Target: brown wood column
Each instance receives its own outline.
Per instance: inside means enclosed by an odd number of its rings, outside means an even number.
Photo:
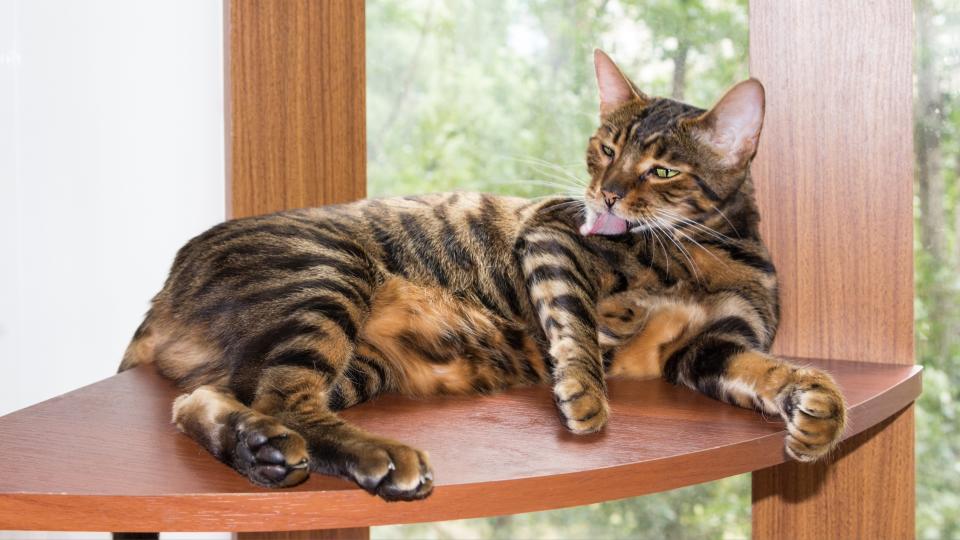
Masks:
[[[365,55],[364,1],[355,0],[224,0],[226,93],[227,216],[233,218],[267,213],[279,210],[345,202],[365,197],[366,190]],[[237,539],[287,539],[368,540],[370,527],[329,530],[237,533]]]
[[[225,0],[225,29],[227,128],[227,211],[229,217],[241,217],[294,208],[343,202],[364,198],[366,185],[365,118],[365,39],[364,2],[360,0]]]
[[[839,359],[869,358],[891,363],[913,364],[912,97],[912,6],[909,0],[782,1],[754,0],[750,2],[750,70],[767,88],[767,115],[759,152],[753,168],[766,239],[782,279],[782,323],[775,350],[783,355]],[[828,463],[812,465],[790,463],[753,473],[753,530],[755,538],[905,538],[914,537],[914,422],[912,405],[889,421],[845,443]]]

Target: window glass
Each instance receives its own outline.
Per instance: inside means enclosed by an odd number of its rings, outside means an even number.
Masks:
[[[572,193],[581,194],[587,177],[584,162],[586,142],[597,126],[598,102],[592,64],[592,49],[602,47],[646,93],[675,97],[706,108],[732,83],[747,77],[747,0],[367,0],[367,85],[368,191],[371,197],[454,190],[470,190],[526,196]],[[749,536],[749,476],[743,476],[655,495],[564,510],[485,519],[373,528],[374,538],[700,538],[740,538]]]
[[[707,108],[729,85],[747,76],[747,20],[745,0],[573,0],[562,2],[543,0],[367,0],[367,64],[368,190],[372,197],[460,189],[524,195],[555,193],[580,184],[585,177],[584,156],[587,140],[597,126],[598,104],[592,64],[592,49],[603,47],[647,94],[669,95]]]
[[[915,5],[915,148],[916,156],[915,215],[916,341],[918,362],[924,365],[924,391],[917,406],[917,537],[933,539],[960,537],[960,430],[958,426],[960,395],[960,242],[960,212],[956,203],[960,197],[960,14],[960,5],[950,0],[916,0]]]

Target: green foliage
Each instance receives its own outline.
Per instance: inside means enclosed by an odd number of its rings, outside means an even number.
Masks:
[[[918,194],[923,182],[940,184],[945,195],[941,216],[925,215],[918,198],[916,209],[915,273],[916,289],[915,311],[917,359],[924,367],[924,391],[917,408],[917,536],[925,539],[960,538],[960,358],[960,208],[957,203],[960,198],[960,29],[960,5],[950,0],[916,0],[916,11],[927,10],[932,14],[929,27],[918,28],[916,59],[918,77],[929,76],[934,87],[935,106],[929,110],[919,102],[915,108],[916,131],[933,135],[925,141],[918,137],[917,153],[920,160],[930,151],[939,156],[939,165],[931,169],[925,178],[918,173]],[[928,239],[921,237],[925,226],[944,231],[946,238],[945,253],[935,253]],[[931,139],[935,141],[932,148],[925,147]]]
[[[670,94],[672,70],[670,56],[677,48],[689,42],[688,78],[693,102],[707,107],[729,85],[746,75],[746,1],[690,1],[679,19],[666,1],[544,0],[369,0],[367,7],[368,32],[367,77],[369,193],[376,196],[461,189],[534,196],[563,192],[582,193],[585,176],[583,157],[587,141],[596,127],[598,111],[591,52],[596,45],[606,48],[645,91],[652,94]],[[699,17],[705,22],[695,31],[680,33]],[[727,30],[704,31],[716,24]]]

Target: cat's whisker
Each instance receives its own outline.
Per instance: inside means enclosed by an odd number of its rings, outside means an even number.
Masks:
[[[499,185],[515,185],[519,186],[534,185],[549,187],[560,188],[571,191],[575,190],[579,190],[580,186],[574,186],[552,181],[547,179],[529,178],[524,179],[506,180],[492,180],[487,182],[488,184]]]
[[[674,220],[677,225],[683,226],[705,234],[714,238],[719,241],[724,242],[733,241],[730,238],[702,224],[692,220],[687,219],[682,216],[664,214],[669,216]]]
[[[587,208],[579,201],[568,201],[550,207],[554,209],[567,210],[576,210],[580,214],[585,214]]]
[[[701,280],[700,279],[698,268],[687,250],[674,237],[669,230],[676,230],[668,224],[664,227],[664,223],[659,217],[654,217],[655,226],[664,232],[664,236],[675,245],[681,254],[689,264],[697,281]]]
[[[694,239],[678,229],[674,229],[677,233],[681,235],[685,240],[692,243],[708,254],[723,265],[728,266],[727,262],[722,259],[710,250],[703,246],[698,242]]]
[[[533,160],[521,158],[512,158],[513,160],[527,165],[538,170],[541,173],[550,175],[558,179],[562,178],[566,180],[575,182],[579,187],[587,188],[588,181],[575,175],[566,169],[558,165],[542,160]],[[555,176],[559,174],[561,176]]]
[[[711,251],[706,248],[701,244],[681,230],[674,227],[674,232],[680,235],[683,239],[692,243],[699,248],[710,255],[715,259],[720,262],[725,264],[723,260],[718,257]]]
[[[695,228],[722,241],[732,241],[733,239],[701,223],[668,209],[660,208],[655,211],[669,217],[671,217],[677,221]]]
[[[650,223],[650,220],[644,220],[646,221],[645,225],[647,225],[652,234],[651,235],[654,239],[660,246],[663,253],[665,264],[665,268],[667,272],[669,272],[670,262],[670,258],[667,253],[664,243],[659,238],[660,234],[657,229],[654,225]],[[651,256],[651,265],[652,267],[653,261]]]
[[[531,156],[525,157],[514,156],[509,159],[523,163],[540,165],[548,167],[571,176],[573,178],[579,179],[570,172],[565,166]],[[579,162],[574,164],[569,165],[569,167],[575,167],[579,168],[583,165]]]
[[[742,238],[739,232],[733,224],[727,217],[725,213],[717,206],[715,209],[731,228],[740,240]]]
[[[538,173],[544,176],[544,181],[551,181],[568,188],[575,189],[583,191],[587,189],[586,185],[575,182],[565,177],[557,175],[547,170],[540,170],[536,169],[532,172]]]
[[[562,193],[557,193],[555,194],[551,194],[529,197],[524,197],[528,200],[542,200],[554,198],[573,198],[576,196],[572,194]]]
[[[583,196],[585,190],[579,187],[567,185],[544,179],[529,179],[521,181],[511,181],[489,182],[494,185],[525,187],[533,187],[548,188],[558,190],[566,194],[575,194],[578,196]]]
[[[552,208],[560,208],[576,206],[581,206],[585,208],[585,204],[583,201],[572,200],[566,201],[552,206]]]
[[[680,228],[674,226],[676,223],[671,221],[670,217],[658,209],[655,213],[662,219],[665,219],[670,225],[673,231],[681,236],[686,240],[692,243],[710,255],[719,262],[723,263],[726,267],[726,262],[721,259],[712,251],[705,247],[696,240],[682,231]]]

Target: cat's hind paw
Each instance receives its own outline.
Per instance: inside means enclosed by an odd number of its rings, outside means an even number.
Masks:
[[[236,426],[233,454],[233,466],[256,484],[268,487],[289,487],[303,482],[309,475],[309,459],[305,440],[298,434],[271,417],[252,416],[238,422]]]
[[[423,499],[431,493],[433,488],[433,473],[426,453],[405,445],[382,439],[373,439],[349,443],[353,463],[347,468],[349,476],[362,487],[388,501],[406,501]]]

